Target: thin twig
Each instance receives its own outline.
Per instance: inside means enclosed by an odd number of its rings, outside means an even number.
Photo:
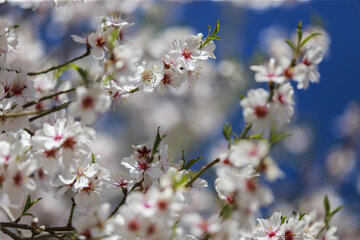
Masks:
[[[33,76],[47,73],[54,70],[59,69],[71,63],[81,59],[89,55],[90,55],[91,51],[91,47],[88,43],[87,45],[86,52],[83,54],[68,61],[62,64],[55,66],[49,68],[45,70],[37,72],[30,72],[26,74],[29,76]]]
[[[68,102],[55,107],[43,110],[32,111],[28,111],[13,113],[9,113],[1,115],[0,116],[1,119],[6,118],[20,117],[22,116],[35,115],[39,114],[39,115],[29,119],[29,121],[32,121],[38,118],[48,114],[62,109],[67,107],[71,102],[71,101]]]
[[[68,221],[67,226],[67,227],[71,227],[72,226],[72,222],[74,210],[76,206],[76,204],[74,198],[71,198],[72,203],[71,210]]]
[[[76,90],[76,88],[72,88],[67,90],[57,92],[55,93],[41,98],[37,101],[28,102],[21,107],[26,108],[32,106],[46,100],[51,99],[62,94],[68,93]]]
[[[24,239],[20,236],[12,232],[3,226],[2,222],[0,225],[1,226],[0,229],[3,233],[7,235],[16,240],[22,240]]]
[[[200,177],[203,173],[217,163],[221,161],[220,160],[219,158],[216,159],[206,165],[186,184],[186,187],[191,187],[193,183],[194,183],[196,179]]]
[[[127,197],[129,194],[130,193],[135,190],[135,188],[141,185],[143,181],[143,178],[141,181],[136,183],[129,191],[123,191],[124,195],[124,197],[122,199],[113,211],[109,214],[108,219],[112,217],[117,213],[120,208],[126,201]]]

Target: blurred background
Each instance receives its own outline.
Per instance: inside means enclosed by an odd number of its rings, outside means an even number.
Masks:
[[[129,98],[126,105],[116,105],[110,113],[101,116],[93,127],[97,130],[97,139],[93,146],[93,152],[101,155],[105,165],[116,168],[121,160],[132,152],[131,144],[137,145],[148,141],[155,135],[158,125],[166,135],[170,156],[179,161],[183,148],[187,159],[204,155],[204,159],[194,166],[198,169],[226,149],[226,143],[222,135],[222,128],[228,121],[239,133],[244,126],[239,94],[246,94],[247,89],[267,86],[255,83],[253,73],[249,71],[249,65],[261,63],[271,56],[281,56],[287,47],[283,38],[293,39],[297,23],[302,20],[305,31],[318,30],[324,32],[320,40],[327,49],[326,57],[320,65],[320,84],[311,84],[308,90],[295,90],[296,109],[294,118],[287,128],[292,132],[292,136],[276,146],[271,154],[287,177],[270,184],[276,198],[276,202],[262,213],[266,216],[276,209],[290,214],[293,210],[309,211],[313,209],[322,212],[322,201],[325,194],[329,195],[332,206],[344,205],[346,209],[333,219],[333,224],[338,226],[340,239],[360,240],[360,166],[359,162],[360,112],[360,69],[359,65],[360,47],[360,1],[254,1],[112,1],[101,2],[75,3],[71,1],[54,8],[50,2],[10,1],[0,5],[0,15],[20,25],[18,29],[20,58],[15,56],[8,58],[15,63],[30,70],[39,70],[78,55],[85,51],[84,46],[72,41],[70,34],[82,35],[96,30],[101,17],[113,12],[121,12],[124,18],[135,23],[125,36],[125,40],[138,50],[133,52],[141,59],[158,60],[175,39],[184,39],[190,34],[201,32],[207,34],[207,25],[214,26],[219,19],[221,42],[217,42],[216,59],[207,63],[196,87],[183,86],[177,91],[171,91],[163,97],[155,93],[147,95],[135,94]],[[95,61],[89,57],[79,62],[95,76],[99,70]],[[81,80],[76,72],[67,72],[60,81]],[[204,201],[202,208],[209,208],[215,204],[207,195],[198,197]],[[212,187],[214,173],[208,171],[206,178]]]

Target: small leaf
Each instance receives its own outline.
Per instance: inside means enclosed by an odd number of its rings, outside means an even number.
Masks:
[[[245,96],[244,95],[240,93],[239,96],[241,100],[245,99]]]
[[[89,80],[89,75],[88,71],[80,67],[75,64],[70,64],[70,67],[77,71],[86,85],[88,85],[90,81]]]
[[[285,222],[287,217],[285,216],[281,216],[281,224],[282,226]]]
[[[295,53],[296,49],[296,48],[292,41],[288,39],[285,39],[285,41]]]
[[[92,152],[91,155],[92,163],[95,163],[96,159],[96,157]]]
[[[316,36],[322,35],[322,33],[318,32],[316,32],[311,34],[303,40],[300,45],[300,48],[302,48],[308,41]]]
[[[335,209],[335,210],[331,212],[329,222],[331,218],[338,212],[344,208],[344,206],[339,206],[339,207]]]
[[[186,162],[184,154],[184,150],[182,150],[182,163],[181,170],[183,170],[185,166]]]
[[[324,204],[325,214],[327,217],[330,213],[330,205],[329,200],[327,195],[325,195],[324,200]]]
[[[292,135],[292,133],[288,132],[284,132],[276,133],[272,132],[270,135],[270,139],[269,140],[271,145],[274,145],[279,142]]]
[[[189,162],[185,165],[184,169],[187,170],[191,168],[195,163],[204,158],[201,156],[200,157],[187,161]]]
[[[167,135],[161,136],[159,130],[160,132],[160,127],[158,127],[157,132],[157,134],[153,145],[152,152],[151,156],[154,157],[154,156],[158,151],[158,147],[160,143],[166,136]]]
[[[67,65],[65,66],[64,66],[56,70],[54,74],[54,78],[57,79],[63,75],[70,67],[71,66]]]
[[[31,195],[28,195],[24,208],[22,212],[22,215],[28,211],[31,206]]]
[[[215,35],[219,32],[220,26],[219,20],[218,19],[216,26],[211,34],[210,35],[211,30],[211,26],[208,25],[209,30],[208,35],[202,42],[200,45],[199,49],[201,49],[210,42],[214,40],[220,40],[222,39],[218,36]]]
[[[231,141],[231,137],[230,133],[232,129],[232,126],[227,123],[226,123],[223,129],[223,134],[226,140]],[[230,128],[230,132],[229,130]]]
[[[300,20],[298,24],[297,30],[298,40],[298,47],[300,47],[300,45],[302,38],[302,33],[303,35],[302,30],[302,21]]]
[[[25,213],[21,215],[24,216],[30,216],[34,218],[34,215],[30,213]]]
[[[299,221],[301,221],[307,213],[300,212],[299,215]]]

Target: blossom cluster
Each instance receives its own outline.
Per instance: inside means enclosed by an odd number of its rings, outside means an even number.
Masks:
[[[156,91],[163,96],[170,87],[176,90],[186,82],[192,87],[196,85],[205,67],[204,61],[215,58],[215,40],[219,40],[219,22],[206,38],[202,33],[189,36],[183,40],[173,40],[173,46],[165,51],[157,61],[145,62],[135,44],[127,40],[127,31],[133,24],[117,16],[102,18],[95,31],[83,37],[73,36],[73,40],[87,46],[84,54],[65,63],[39,72],[28,71],[7,60],[7,55],[16,49],[16,27],[9,24],[7,20],[0,20],[0,56],[2,60],[0,75],[0,186],[1,200],[9,210],[25,205],[24,209],[18,219],[10,219],[11,223],[1,223],[1,230],[12,238],[18,234],[3,230],[7,227],[20,228],[24,225],[16,225],[22,217],[31,215],[27,210],[38,201],[31,202],[30,195],[41,189],[49,192],[57,198],[73,198],[68,224],[65,228],[38,227],[36,217],[26,230],[31,230],[32,236],[61,238],[96,239],[253,239],[261,240],[322,239],[336,240],[336,227],[329,227],[330,218],[340,209],[332,210],[327,202],[325,220],[317,218],[315,214],[300,213],[289,218],[278,212],[268,219],[259,219],[255,222],[261,208],[275,201],[272,192],[261,179],[261,174],[265,175],[267,181],[272,181],[285,176],[269,153],[273,145],[287,136],[279,130],[282,126],[289,122],[294,112],[293,90],[291,79],[301,89],[307,89],[310,82],[319,82],[318,66],[325,52],[322,47],[312,44],[311,39],[317,37],[316,32],[303,38],[300,24],[298,28],[298,42],[287,41],[294,55],[290,58],[270,59],[266,65],[251,66],[257,82],[267,82],[270,90],[252,89],[240,102],[246,124],[242,133],[236,134],[228,125],[223,129],[229,148],[198,171],[190,169],[200,158],[176,161],[168,155],[168,147],[158,128],[156,136],[147,143],[134,146],[130,155],[121,160],[117,170],[105,166],[100,156],[93,154],[91,147],[96,135],[90,125],[96,120],[97,114],[107,112],[112,104],[125,102],[133,93],[147,94]],[[218,196],[220,208],[211,217],[205,217],[194,211],[189,210],[194,202],[194,195],[208,186],[207,180],[202,179],[202,174],[214,165],[216,173],[215,188]],[[73,63],[90,55],[94,58],[100,73],[93,79],[87,70]],[[83,81],[76,85],[69,81],[62,83],[57,79],[70,69],[77,70]],[[110,204],[105,195],[110,193],[117,194],[119,201],[115,207]]]

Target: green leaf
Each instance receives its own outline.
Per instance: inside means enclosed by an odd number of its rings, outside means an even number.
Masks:
[[[335,210],[330,213],[330,219],[329,220],[338,212],[344,208],[344,206],[339,206],[339,207],[335,209]]]
[[[294,53],[296,50],[296,48],[294,44],[291,40],[287,39],[285,39],[285,41],[290,47],[293,51]]]
[[[226,140],[231,141],[231,138],[232,126],[228,124],[230,123],[226,123],[223,129],[223,134]]]
[[[21,215],[24,216],[30,216],[34,218],[35,218],[33,214],[29,213],[25,213]]]
[[[305,213],[301,212],[299,214],[299,221],[301,221],[307,213],[303,212]]]
[[[201,156],[199,157],[188,161],[184,168],[186,170],[190,169],[195,163],[204,158],[202,157],[204,156]]]
[[[217,20],[217,23],[212,33],[211,32],[211,26],[208,25],[209,30],[208,35],[202,42],[200,45],[199,49],[201,49],[210,42],[214,40],[222,41],[220,37],[216,35],[219,31],[220,27],[219,20]]]
[[[335,214],[344,208],[343,206],[340,206],[336,208],[336,209],[332,211],[330,205],[329,200],[327,195],[325,195],[324,200],[324,205],[325,215],[324,222],[327,229],[329,229],[329,225],[330,221]]]
[[[88,85],[90,81],[89,80],[89,75],[88,71],[82,68],[75,64],[72,63],[68,65],[70,66],[70,67],[77,71],[86,85]]]
[[[299,48],[302,38],[302,33],[303,35],[302,30],[302,21],[300,20],[298,24],[297,30],[298,40],[298,46]]]
[[[160,132],[160,127],[158,127],[157,132],[157,133],[153,146],[152,150],[152,154],[151,155],[153,159],[154,155],[158,152],[158,147],[160,143],[166,136],[167,135],[161,136],[159,130]]]
[[[245,96],[244,95],[240,93],[239,96],[241,100],[245,99]]]
[[[19,219],[23,216],[30,216],[35,217],[30,213],[28,213],[28,210],[35,204],[43,198],[38,198],[32,201],[31,200],[31,195],[28,195],[24,208],[21,215],[18,219],[19,222],[21,220]]]
[[[28,195],[24,208],[22,212],[22,215],[28,211],[26,210],[29,210],[31,206],[31,195]]]
[[[272,146],[288,137],[292,135],[292,133],[288,132],[284,131],[286,132],[279,132],[271,131],[269,141]]]
[[[262,134],[253,134],[255,135],[250,135],[249,138],[250,139],[264,140],[268,140],[264,138],[263,139]]]
[[[300,45],[300,49],[301,48],[311,39],[322,34],[323,33],[317,32],[311,34],[303,40]]]
[[[281,225],[285,223],[287,217],[285,216],[281,216]]]
[[[92,153],[91,152],[91,157],[92,163],[95,163],[96,159],[96,156]]]
[[[104,79],[103,82],[104,80],[104,82],[106,86],[110,81],[114,79],[111,75],[107,75]]]
[[[65,66],[64,66],[58,69],[54,72],[54,78],[57,79],[63,75],[65,71],[67,71],[70,67],[71,66],[67,65]]]
[[[329,200],[327,195],[325,195],[324,200],[324,204],[325,214],[326,216],[329,215],[330,211],[330,205]]]

